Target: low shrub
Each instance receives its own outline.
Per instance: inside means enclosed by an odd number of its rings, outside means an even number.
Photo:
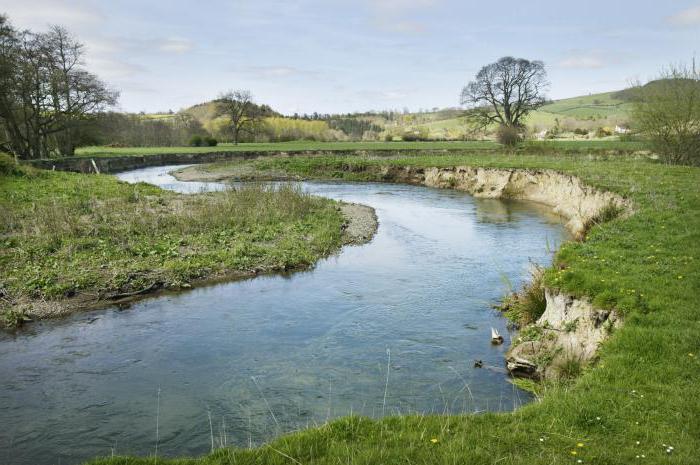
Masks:
[[[218,141],[217,139],[210,136],[209,136],[204,139],[204,144],[205,142],[206,146],[213,147],[218,145]]]
[[[0,175],[14,175],[20,173],[21,169],[15,161],[10,155],[4,153],[0,153]]]
[[[611,136],[613,135],[613,131],[609,128],[605,127],[598,127],[595,133],[596,137],[600,138],[604,137]]]
[[[198,147],[202,146],[203,142],[203,138],[199,135],[194,135],[190,138],[189,143],[189,145],[194,147]]]
[[[407,142],[426,141],[430,138],[428,130],[424,128],[420,128],[413,130],[408,130],[401,135],[402,140]]]
[[[577,128],[573,131],[575,135],[580,135],[584,136],[587,135],[589,131],[587,129],[583,128]]]
[[[531,280],[518,292],[505,297],[502,303],[499,307],[511,321],[523,326],[536,322],[546,309],[546,303],[544,285],[544,273],[543,269],[539,267],[535,267],[531,273]]]
[[[496,133],[496,138],[499,143],[505,146],[513,147],[519,144],[522,140],[522,135],[520,129],[512,126],[500,125]]]

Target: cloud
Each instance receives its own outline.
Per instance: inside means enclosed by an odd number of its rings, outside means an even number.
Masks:
[[[424,23],[410,18],[411,15],[417,12],[437,5],[442,0],[368,0],[371,18],[371,23],[377,28],[383,31],[404,34],[419,34],[425,32],[427,28]]]
[[[360,98],[365,99],[369,101],[400,101],[405,99],[409,96],[408,92],[400,90],[363,90],[356,93]]]
[[[411,9],[417,9],[429,7],[435,5],[438,0],[370,0],[370,5],[376,9],[387,11],[399,11]]]
[[[426,28],[424,24],[414,21],[406,20],[401,21],[377,21],[377,26],[384,31],[408,34],[417,34],[425,32]]]
[[[194,44],[189,39],[175,38],[169,38],[158,41],[157,49],[162,52],[171,53],[181,54],[190,51],[194,48]]]
[[[696,6],[682,11],[678,13],[667,18],[668,22],[673,25],[682,27],[695,26],[700,26],[700,6]]]
[[[72,29],[94,26],[106,21],[106,17],[100,10],[81,2],[67,2],[52,0],[44,0],[20,2],[1,0],[0,5],[0,11],[7,13],[11,20],[17,27],[43,31],[48,25],[59,24]]]
[[[109,81],[120,80],[124,78],[129,78],[139,74],[143,74],[148,71],[144,66],[125,61],[115,57],[107,55],[94,55],[89,58],[90,70],[100,77]]]
[[[281,65],[282,66],[250,66],[239,68],[233,68],[232,71],[238,74],[243,74],[258,79],[281,79],[301,76],[310,77],[316,76],[320,73],[314,71],[298,69],[294,67]]]
[[[574,55],[559,61],[558,66],[562,68],[573,69],[596,69],[603,68],[605,64],[604,60],[598,56],[590,55]]]

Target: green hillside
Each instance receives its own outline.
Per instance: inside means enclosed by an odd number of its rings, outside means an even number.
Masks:
[[[554,101],[540,108],[539,112],[547,113],[571,117],[579,119],[599,119],[611,117],[618,117],[622,118],[627,117],[631,104],[628,102],[619,98],[618,92],[606,92],[608,93],[593,94]]]

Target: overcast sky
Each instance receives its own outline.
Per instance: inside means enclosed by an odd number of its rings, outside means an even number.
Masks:
[[[112,0],[0,0],[0,11],[8,14],[15,27],[42,31],[50,24],[66,25],[87,46],[87,67],[121,91],[120,107],[127,111],[175,110],[216,97],[224,89],[249,88],[257,99],[282,112],[344,112],[407,107],[411,109],[457,106],[461,88],[485,64],[507,55],[545,61],[551,83],[550,97],[557,98],[621,89],[633,80],[649,80],[665,65],[691,61],[694,52],[700,52],[700,0],[574,0],[498,0],[284,0],[188,1]]]

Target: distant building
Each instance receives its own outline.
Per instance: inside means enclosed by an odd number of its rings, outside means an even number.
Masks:
[[[625,134],[629,133],[629,129],[623,126],[616,125],[614,132],[617,134]]]

